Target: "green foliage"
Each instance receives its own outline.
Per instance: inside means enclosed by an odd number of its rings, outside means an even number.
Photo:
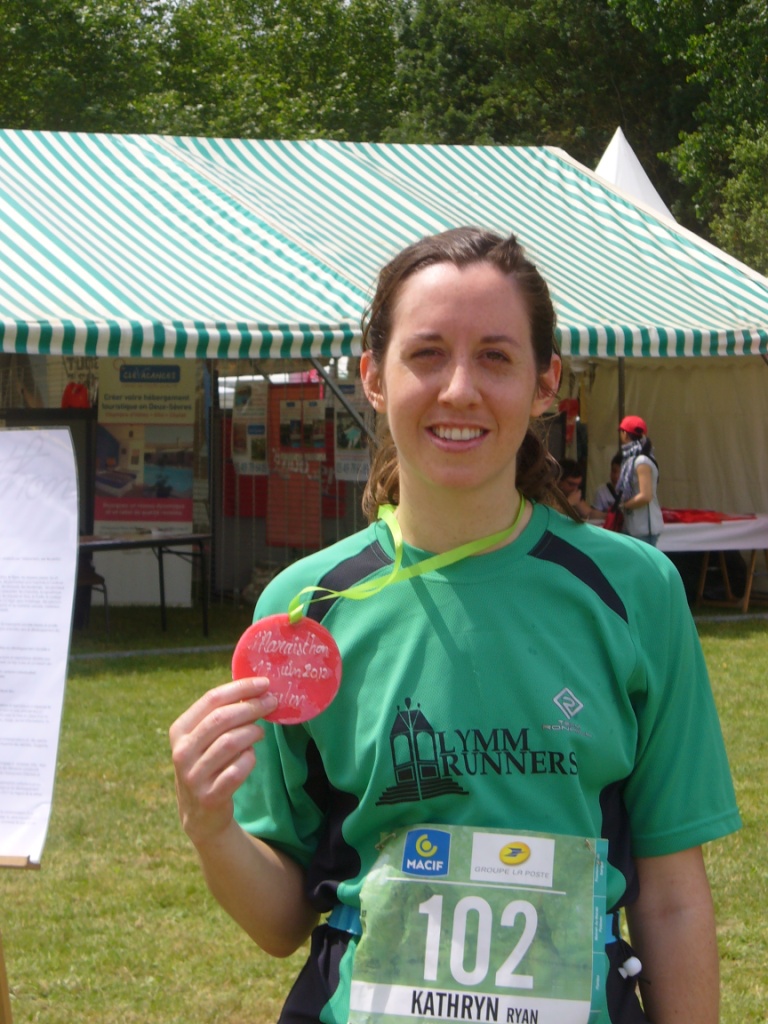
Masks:
[[[65,131],[165,133],[270,138],[322,137],[343,140],[461,144],[557,146],[592,167],[620,125],[654,184],[680,221],[760,269],[768,267],[764,178],[761,173],[768,91],[768,8],[763,0],[471,0],[7,0],[0,7],[0,126]]]
[[[0,10],[0,124],[6,127],[52,130],[183,133],[227,136],[376,138],[389,118],[395,39],[391,28],[393,4],[387,0],[115,0],[8,0]]]
[[[585,0],[577,5],[564,0],[529,0],[511,5],[503,0],[467,3],[462,0],[417,0],[404,11],[400,35],[402,58],[398,66],[398,85],[402,117],[387,133],[387,138],[450,143],[556,145],[593,167],[619,123],[625,126],[644,158],[649,157],[653,170],[658,150],[675,138],[666,134],[668,123],[665,94],[671,88],[666,69],[644,34],[633,27],[623,11],[602,0]]]
[[[680,126],[678,143],[664,154],[687,192],[693,224],[735,255],[764,271],[768,266],[768,237],[765,232],[766,213],[765,178],[758,165],[764,151],[768,102],[768,8],[763,0],[614,0],[626,7],[635,24],[651,34],[666,62],[680,65],[679,76],[691,110],[690,124]]]
[[[0,123],[5,127],[75,131],[140,131],[146,122],[143,108],[146,98],[157,88],[161,70],[159,52],[166,29],[169,3],[160,0],[93,0],[87,3],[74,0],[6,0],[0,7]]]
[[[175,109],[167,120],[171,131],[224,136],[300,138],[316,135],[344,139],[376,138],[389,116],[390,85],[394,64],[394,38],[390,28],[392,5],[384,0],[191,0],[179,6],[172,19],[173,45],[167,78],[176,98]]]
[[[735,254],[761,273],[768,275],[768,126],[762,125],[755,139],[743,138],[734,145],[731,160],[731,175],[724,184],[720,212],[713,217],[712,225],[713,234],[727,251]]]

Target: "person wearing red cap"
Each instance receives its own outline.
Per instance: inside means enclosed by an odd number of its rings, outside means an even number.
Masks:
[[[655,547],[663,526],[663,517],[657,495],[659,469],[648,434],[646,423],[639,415],[627,415],[619,423],[622,461],[617,488],[624,517],[624,532]]]

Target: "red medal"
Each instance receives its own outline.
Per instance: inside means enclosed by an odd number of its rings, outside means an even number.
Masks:
[[[248,627],[236,645],[232,662],[233,680],[257,675],[270,679],[269,691],[279,698],[278,707],[265,719],[280,724],[296,724],[309,720],[327,708],[337,693],[341,681],[342,667],[340,652],[331,634],[325,627],[311,619],[303,618],[291,624],[288,614],[277,614],[262,619]]]

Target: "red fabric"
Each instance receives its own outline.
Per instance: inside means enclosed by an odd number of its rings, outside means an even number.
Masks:
[[[225,516],[266,517],[268,480],[267,476],[247,476],[236,474],[231,454],[231,442],[232,420],[231,415],[226,415],[222,421],[223,487],[223,512]]]
[[[603,528],[615,532],[622,532],[624,519],[623,513],[619,510],[611,510],[606,513],[602,523]]]
[[[558,412],[566,414],[566,421],[565,439],[568,444],[573,440],[575,429],[576,421],[579,414],[579,399],[569,398],[561,400],[558,406]]]
[[[268,453],[270,469],[266,520],[266,541],[268,545],[296,547],[305,550],[314,550],[322,547],[321,510],[321,461],[306,456],[321,454],[307,445],[303,430],[302,401],[320,398],[321,390],[319,385],[311,383],[290,384],[270,385],[268,415]],[[293,402],[296,419],[291,419],[290,425],[282,419],[283,402]]]
[[[724,513],[710,510],[688,509],[675,509],[663,508],[662,511],[664,523],[671,523],[720,522],[734,520],[752,519],[756,518],[754,514],[745,514],[741,515]]]

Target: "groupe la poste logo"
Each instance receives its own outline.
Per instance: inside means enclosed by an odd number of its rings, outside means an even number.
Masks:
[[[405,839],[401,869],[404,873],[418,876],[431,877],[444,876],[448,874],[451,833],[436,829],[424,827],[408,831]]]
[[[503,845],[499,853],[499,859],[503,864],[512,866],[522,864],[530,858],[531,854],[531,850],[529,846],[521,840],[517,840]]]
[[[475,832],[473,836],[470,875],[471,880],[502,884],[513,883],[526,886],[553,887],[555,840],[545,836],[505,834],[501,833]]]

